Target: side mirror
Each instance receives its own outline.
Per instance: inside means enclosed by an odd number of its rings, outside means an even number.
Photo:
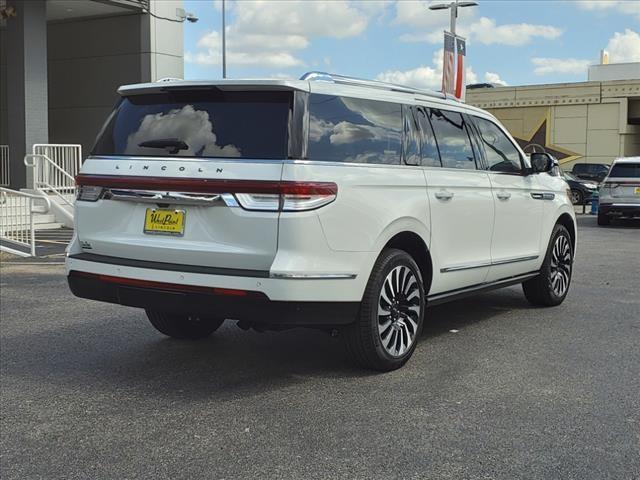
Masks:
[[[553,169],[554,165],[554,158],[546,152],[536,152],[531,154],[530,158],[531,164],[531,169],[532,173],[536,173],[549,172]]]

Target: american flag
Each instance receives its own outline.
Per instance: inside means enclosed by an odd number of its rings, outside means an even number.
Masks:
[[[455,38],[452,33],[444,31],[444,49],[443,68],[442,91],[445,93],[453,94],[455,86],[454,79],[455,49]]]
[[[466,84],[465,78],[464,59],[466,55],[466,44],[465,39],[460,37],[456,37],[457,55],[457,70],[456,79],[455,96],[459,99],[463,101],[465,100]]]

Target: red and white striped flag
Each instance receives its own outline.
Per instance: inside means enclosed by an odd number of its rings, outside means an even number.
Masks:
[[[454,76],[455,54],[455,36],[449,32],[445,31],[444,34],[444,47],[443,68],[442,89],[443,93],[453,94],[455,89]]]
[[[456,37],[457,53],[457,70],[456,79],[455,96],[460,100],[464,102],[466,94],[466,84],[464,63],[464,59],[466,55],[466,44],[465,39],[460,37]]]

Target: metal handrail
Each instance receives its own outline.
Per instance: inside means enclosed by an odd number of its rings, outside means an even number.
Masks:
[[[27,167],[36,167],[36,162],[31,163],[26,160],[33,158],[41,158],[48,162],[51,166],[60,172],[63,176],[67,177],[70,181],[75,182],[74,176],[70,174],[63,169],[59,166],[46,155],[44,154],[26,154],[24,158],[24,162]]]
[[[59,175],[67,178],[70,184],[70,185],[61,187],[65,189],[72,189],[74,194],[75,189],[75,178],[50,159],[47,155],[41,154],[27,154],[24,158],[24,163],[28,168],[32,168],[34,173],[34,185],[37,190],[43,191],[43,193],[51,192],[55,194],[60,198],[62,202],[72,207],[73,205],[56,186],[51,185],[48,181],[45,180],[44,169],[38,160],[41,160],[47,163],[49,167],[57,171]]]
[[[9,189],[0,186],[0,207],[5,207],[0,209],[0,239],[20,245],[29,247],[30,255],[0,244],[0,250],[10,253],[22,256],[36,256],[36,252],[34,228],[33,213],[47,213],[51,207],[51,203],[48,197]],[[21,203],[19,201],[9,202],[10,197],[14,197],[16,200],[25,199],[28,201]],[[44,206],[39,206],[34,204],[35,200],[44,202]]]

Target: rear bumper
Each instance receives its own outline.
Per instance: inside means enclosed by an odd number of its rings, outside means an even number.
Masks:
[[[598,208],[599,213],[603,215],[610,216],[614,218],[640,218],[640,203],[629,204],[619,203],[611,203],[603,204],[601,203]]]
[[[74,295],[78,297],[127,306],[167,312],[213,315],[227,319],[242,320],[255,323],[288,326],[335,326],[348,324],[355,320],[359,306],[359,302],[324,302],[272,301],[264,293],[229,289],[201,287],[149,281],[143,281],[71,270],[68,276],[69,287]]]

